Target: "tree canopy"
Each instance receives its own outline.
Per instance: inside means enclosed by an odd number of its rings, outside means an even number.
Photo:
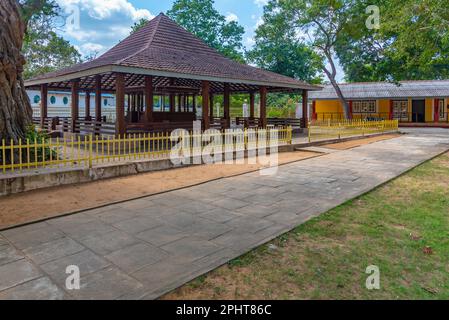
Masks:
[[[352,14],[350,23],[345,27],[344,36],[339,39],[336,48],[337,53],[345,72],[347,81],[391,81],[429,79],[444,79],[449,78],[449,8],[447,0],[356,0],[351,8]],[[364,25],[368,15],[364,9],[369,5],[377,5],[380,10],[380,28],[370,30]]]
[[[247,59],[262,68],[281,74],[311,83],[321,83],[321,60],[319,56],[296,34],[295,29],[290,27],[287,20],[276,9],[276,1],[270,1],[264,8],[263,23],[257,28],[255,36],[255,45],[247,54]]]
[[[61,11],[57,3],[53,0],[21,0],[22,16],[26,24],[26,31],[23,43],[22,52],[26,60],[23,76],[25,80],[36,76],[42,74],[73,65],[82,61],[81,55],[74,46],[60,36],[54,31],[61,15]]]
[[[25,57],[26,61],[24,68],[24,78],[27,79],[34,77],[38,75],[53,71],[82,62],[82,58],[81,55],[74,46],[60,36],[57,35],[53,30],[44,28],[40,25],[34,23],[28,27],[28,31],[25,37],[22,51]]]
[[[213,0],[176,0],[171,8],[167,13],[167,15],[190,32],[194,34],[201,39],[207,44],[226,56],[237,61],[244,61],[243,54],[243,45],[242,41],[244,32],[244,28],[235,21],[226,21],[226,17],[222,15],[215,9]]]

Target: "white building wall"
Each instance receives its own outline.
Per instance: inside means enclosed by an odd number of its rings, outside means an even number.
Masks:
[[[48,117],[71,117],[71,94],[63,92],[55,92],[49,91],[48,96]],[[107,117],[108,121],[115,121],[115,97],[112,95],[102,95],[102,115]],[[34,90],[27,90],[27,93],[30,100],[33,111],[33,117],[40,117],[40,107],[41,95],[40,91]],[[85,117],[85,94],[80,92],[79,105],[79,117]],[[90,113],[92,117],[95,117],[95,94],[91,94],[90,101]]]

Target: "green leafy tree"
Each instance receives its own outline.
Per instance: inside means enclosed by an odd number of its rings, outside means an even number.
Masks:
[[[25,38],[23,49],[23,53],[27,62],[24,71],[24,78],[27,79],[49,72],[73,65],[82,62],[81,54],[77,50],[75,47],[51,30],[49,31],[40,32],[33,28],[28,28],[28,32]]]
[[[288,22],[276,9],[277,0],[271,0],[264,8],[263,23],[257,29],[255,35],[255,45],[247,54],[247,59],[261,68],[311,83],[321,83],[321,58],[296,34],[295,29],[290,26]]]
[[[140,29],[144,26],[150,21],[145,18],[141,18],[139,21],[135,22],[133,26],[132,25],[130,34],[132,34],[139,30]]]
[[[347,81],[393,81],[421,79],[444,79],[449,78],[449,7],[446,0],[357,0],[352,7],[352,19],[344,31],[344,36],[339,39],[336,48],[337,53],[346,75]],[[369,14],[365,11],[368,5],[377,5],[380,10],[380,29],[369,29],[364,25]]]
[[[337,42],[343,35],[344,29],[350,21],[352,0],[279,0],[275,2],[275,9],[285,20],[297,34],[304,34],[309,44],[320,57],[322,61],[321,68],[336,91],[337,95],[343,106],[344,113],[346,118],[350,118],[349,105],[342,92],[337,82],[336,54],[335,50]]]
[[[234,60],[244,62],[243,51],[243,46],[242,41],[244,32],[244,28],[235,21],[229,21],[215,9],[213,0],[176,0],[171,8],[167,13],[167,15],[190,32],[194,34],[210,46],[214,48],[224,55]]]

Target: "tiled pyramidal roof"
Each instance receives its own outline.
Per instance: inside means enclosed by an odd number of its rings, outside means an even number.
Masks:
[[[29,81],[53,78],[100,67],[113,65],[117,66],[138,68],[172,73],[224,79],[228,80],[265,82],[271,84],[284,85],[307,89],[318,89],[316,87],[292,78],[236,62],[225,57],[198,38],[184,29],[165,15],[161,13],[139,30],[131,35],[104,54],[95,60],[41,76]]]

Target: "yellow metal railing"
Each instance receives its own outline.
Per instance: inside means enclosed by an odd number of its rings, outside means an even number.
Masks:
[[[347,137],[362,136],[373,134],[392,132],[397,132],[399,129],[399,120],[393,120],[370,121],[358,120],[329,120],[310,122],[308,131],[309,137],[309,142],[317,141],[321,140],[340,139]]]
[[[53,168],[90,167],[107,163],[136,160],[168,158],[176,141],[172,141],[170,133],[147,133],[114,137],[84,136],[73,136],[67,139],[45,139],[30,141],[19,140],[18,143],[1,141],[0,148],[0,172],[4,173],[43,168]],[[199,149],[213,141],[220,143],[224,150],[231,148],[247,150],[252,148],[254,139],[258,137],[261,129],[250,129],[243,131],[243,135],[225,131],[217,131],[210,133],[189,133],[191,141],[200,141]],[[265,137],[269,146],[270,130],[274,130],[277,135],[277,144],[292,144],[292,127],[277,127],[275,128],[267,129]],[[195,145],[191,143],[192,152],[194,152]],[[208,139],[203,143],[203,137]]]

